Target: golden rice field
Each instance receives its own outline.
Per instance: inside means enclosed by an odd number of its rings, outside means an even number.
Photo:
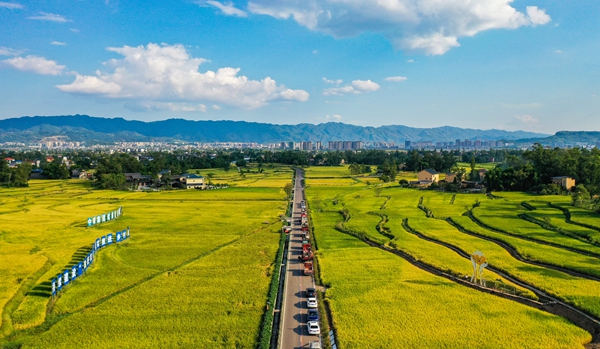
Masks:
[[[500,198],[492,199],[480,194],[455,194],[402,188],[396,185],[387,185],[378,194],[372,186],[341,186],[333,185],[308,186],[307,193],[312,220],[319,249],[317,253],[322,281],[328,288],[324,296],[330,305],[340,345],[344,348],[375,348],[388,347],[411,348],[582,348],[593,339],[590,334],[561,317],[509,300],[469,288],[419,269],[400,257],[388,252],[371,247],[355,236],[362,237],[408,254],[420,261],[451,274],[463,277],[472,275],[472,263],[444,245],[419,238],[413,231],[440,242],[448,244],[468,253],[482,251],[492,266],[600,319],[600,282],[551,269],[543,265],[553,265],[584,274],[597,275],[600,259],[561,248],[563,245],[580,246],[582,241],[543,228],[519,218],[522,212],[534,212],[538,216],[549,214],[549,220],[559,226],[561,211],[549,208],[546,202],[567,206],[570,197],[529,195],[521,193],[500,193]],[[535,294],[488,270],[484,276],[510,292],[535,300]],[[469,210],[487,213],[478,215],[482,223],[509,229],[508,234],[489,229],[462,215]],[[493,238],[512,247],[524,257],[525,261],[516,260],[503,246],[477,236]],[[522,238],[519,234],[556,241],[557,247]],[[449,223],[449,219],[475,235],[468,235]],[[520,204],[525,201],[541,209],[530,211]],[[385,217],[385,235],[376,228]],[[600,218],[596,213],[585,216],[589,222]],[[595,250],[596,246],[588,243],[584,250]],[[542,266],[530,264],[527,260],[541,262]],[[430,217],[418,206],[421,201]],[[403,220],[411,230],[406,231]],[[583,233],[581,226],[577,226],[578,232]],[[518,221],[519,230],[513,228]]]
[[[30,188],[0,190],[0,307],[3,311],[0,339],[0,347],[45,348],[72,348],[79,347],[112,348],[180,347],[255,348],[257,341],[280,238],[280,215],[285,212],[287,205],[282,187],[291,181],[292,171],[279,167],[248,180],[253,182],[212,191],[180,190],[157,192],[133,192],[94,190],[88,181],[30,181]],[[85,275],[66,287],[56,298],[49,297],[51,280],[66,267],[79,260],[75,257],[98,237],[131,227],[131,238],[98,251],[95,262]],[[123,216],[117,220],[90,227],[86,225],[88,217],[113,210],[123,206]],[[223,170],[223,181],[232,182],[233,177],[226,177]]]

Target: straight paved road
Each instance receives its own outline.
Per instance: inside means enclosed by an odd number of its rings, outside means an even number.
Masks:
[[[303,199],[304,190],[302,186],[303,179],[301,171],[297,170],[294,193],[292,220],[292,231],[290,236],[288,258],[288,267],[286,271],[286,292],[284,296],[284,306],[283,323],[281,335],[281,349],[285,349],[308,348],[310,342],[318,339],[318,336],[308,334],[306,326],[307,319],[306,318],[307,311],[305,291],[307,287],[314,287],[313,276],[305,276],[303,263],[297,259],[302,253],[301,212],[301,203]]]

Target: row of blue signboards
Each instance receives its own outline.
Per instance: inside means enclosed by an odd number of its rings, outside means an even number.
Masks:
[[[102,223],[116,219],[121,216],[122,212],[122,207],[119,207],[117,210],[104,214],[88,218],[87,223],[88,227]]]
[[[80,262],[65,270],[52,280],[52,294],[53,296],[69,283],[82,276],[87,269],[94,261],[96,252],[102,248],[112,244],[124,241],[130,237],[130,229],[128,226],[126,230],[116,232],[113,239],[113,233],[99,238],[93,243],[90,251],[86,257]]]

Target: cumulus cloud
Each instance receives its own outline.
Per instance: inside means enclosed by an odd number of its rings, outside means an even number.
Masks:
[[[19,55],[24,52],[23,51],[17,50],[11,48],[0,46],[0,55],[3,56],[15,56]]]
[[[27,18],[33,20],[47,21],[63,23],[68,22],[72,22],[61,15],[50,13],[43,12],[39,12],[39,14],[35,16],[31,16]]]
[[[221,107],[220,106],[215,104],[215,105],[212,106],[212,109],[215,110],[221,110]]]
[[[0,62],[4,65],[9,66],[15,69],[23,71],[28,71],[44,75],[61,75],[66,67],[58,64],[55,61],[46,59],[47,58],[31,55],[29,55],[25,57],[17,57],[1,61]]]
[[[384,79],[385,81],[394,82],[401,82],[407,80],[407,77],[401,76],[393,76],[391,77],[387,77]]]
[[[537,119],[530,115],[515,115],[514,117],[519,123],[529,125],[537,125],[539,121],[539,119]]]
[[[23,9],[24,7],[24,6],[18,3],[4,2],[0,2],[0,8],[15,9]]]
[[[343,117],[337,114],[335,114],[331,116],[330,115],[326,115],[325,119],[327,120],[325,121],[340,121],[342,118]]]
[[[339,85],[343,83],[343,80],[339,79],[335,80],[331,80],[324,77],[323,76],[323,81],[327,84]]]
[[[307,101],[309,96],[307,91],[287,89],[269,77],[259,80],[251,80],[244,76],[238,75],[240,68],[223,67],[215,71],[209,70],[203,73],[198,71],[200,65],[208,60],[191,57],[182,45],[150,44],[146,46],[132,47],[128,46],[107,48],[124,57],[120,59],[112,59],[104,63],[105,71],[96,71],[96,75],[77,75],[72,84],[56,86],[62,91],[72,93],[90,95],[106,98],[143,101],[192,103],[205,102],[224,104],[246,109],[258,108],[276,100]]]
[[[519,27],[543,25],[551,21],[550,16],[536,6],[527,6],[524,14],[511,6],[512,0],[448,0],[444,1],[436,0],[264,0],[250,0],[247,7],[250,13],[271,16],[278,19],[291,19],[311,30],[319,31],[337,37],[350,37],[365,32],[378,32],[386,36],[397,49],[417,50],[429,55],[440,55],[452,48],[460,46],[458,39],[462,37],[471,37],[482,31],[493,29],[515,29]]]
[[[230,2],[222,3],[218,1],[210,0],[205,2],[197,2],[199,5],[204,6],[208,5],[216,8],[220,10],[224,14],[229,16],[246,17],[248,13],[235,7],[233,3]]]
[[[339,87],[332,88],[326,89],[322,92],[324,96],[335,95],[354,94],[358,94],[375,91],[379,89],[380,85],[370,80],[354,80],[351,84]]]
[[[53,41],[52,40],[51,45],[62,46],[66,46],[66,43],[65,42]]]

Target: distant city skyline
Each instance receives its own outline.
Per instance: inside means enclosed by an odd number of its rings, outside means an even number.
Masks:
[[[452,126],[477,129],[523,130],[551,134],[561,130],[600,130],[600,70],[596,59],[600,56],[600,8],[595,0],[583,0],[576,3],[544,0],[475,0],[467,2],[423,0],[355,1],[308,0],[301,2],[290,0],[219,1],[215,0],[95,2],[57,0],[45,3],[12,0],[0,2],[0,119],[31,115],[61,115],[80,114],[148,121],[181,118],[192,120],[239,120],[280,124],[319,123],[335,121],[362,126],[403,125],[414,127]]]

